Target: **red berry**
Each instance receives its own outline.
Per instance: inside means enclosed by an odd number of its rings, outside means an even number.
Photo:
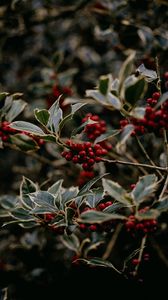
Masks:
[[[152,94],[152,98],[158,100],[160,97],[160,93],[159,92],[155,92]]]
[[[79,224],[80,230],[85,231],[87,228],[88,227],[84,224],[80,224],[80,226]]]
[[[104,203],[100,203],[98,206],[98,207],[100,210],[104,210],[105,206],[106,207]]]
[[[111,206],[113,203],[112,201],[108,201],[105,203],[105,207]]]
[[[89,226],[89,229],[92,231],[96,231],[97,229],[97,225],[92,224],[92,225]]]
[[[132,190],[135,188],[136,184],[131,184],[130,187]]]
[[[91,158],[86,162],[90,165],[93,165],[95,162],[95,160]]]
[[[140,263],[140,260],[135,258],[136,259],[132,259],[132,264],[136,266],[137,265]]]

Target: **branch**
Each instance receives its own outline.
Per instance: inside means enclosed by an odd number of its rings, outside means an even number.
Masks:
[[[158,168],[156,168],[156,166],[152,159],[150,158],[148,154],[143,145],[137,136],[135,136],[137,142],[141,150],[146,158],[151,164],[152,167],[153,165],[152,169],[154,166],[158,174],[162,177],[162,175]]]
[[[161,200],[167,188],[168,184],[168,174],[166,178],[166,179],[161,192],[158,200],[159,202]]]
[[[125,153],[125,157],[129,159],[130,161],[135,163],[138,164],[140,163],[133,157],[128,153]],[[149,173],[142,167],[138,166],[138,167],[144,175],[147,175]]]
[[[119,163],[118,164],[128,165],[136,167],[141,167],[150,169],[158,171],[156,170],[159,170],[163,172],[168,172],[168,168],[156,166],[155,164],[155,166],[146,164],[136,163],[124,161],[119,160],[115,159],[117,160],[102,159],[102,161],[111,163],[115,164]]]
[[[138,258],[139,263],[136,265],[134,272],[134,276],[136,276],[138,272],[139,266],[142,259],[142,256],[145,248],[146,238],[147,240],[147,235],[145,235],[142,239],[139,253]]]
[[[102,257],[102,259],[107,260],[110,255],[115,244],[119,234],[121,230],[123,225],[122,224],[118,224],[118,226],[117,226],[115,231],[113,235],[112,236],[111,240],[110,240],[104,253]]]

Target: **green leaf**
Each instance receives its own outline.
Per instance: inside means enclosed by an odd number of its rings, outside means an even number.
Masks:
[[[52,186],[48,188],[48,192],[53,195],[55,196],[61,192],[62,188],[63,179],[61,179],[59,180],[52,185]]]
[[[123,84],[125,79],[132,73],[134,65],[133,64],[136,52],[135,51],[131,51],[131,53],[124,62],[121,67],[119,74],[119,89],[120,91]]]
[[[107,95],[107,105],[109,105],[118,110],[120,110],[122,105],[120,99],[111,93],[109,92]]]
[[[65,218],[67,227],[69,225],[70,225],[74,224],[73,219],[75,215],[76,211],[75,213],[75,210],[70,207],[67,207],[65,210]]]
[[[12,122],[24,109],[27,104],[26,102],[20,99],[18,100],[14,100],[11,105],[10,109],[7,113],[6,116],[6,120],[10,122]]]
[[[101,93],[97,90],[86,90],[86,95],[87,97],[91,97],[92,98],[98,102],[103,105],[108,105],[107,102],[107,97],[106,97]]]
[[[71,106],[71,114],[73,115],[75,113],[81,108],[85,105],[87,104],[85,103],[79,103],[81,102],[73,104]]]
[[[10,216],[10,212],[5,209],[0,208],[0,218],[5,218]]]
[[[1,196],[0,197],[0,204],[4,209],[11,210],[15,208],[17,203],[18,203],[18,198],[14,196],[10,195],[3,195]]]
[[[84,185],[81,189],[78,194],[78,196],[83,196],[87,194],[87,193],[94,184],[103,177],[109,174],[107,173],[105,173],[105,174],[97,176],[92,179]]]
[[[80,242],[78,238],[75,234],[70,234],[72,235],[65,235],[61,237],[61,240],[64,245],[69,249],[76,252],[77,253],[79,252]]]
[[[38,187],[34,182],[27,178],[23,176],[23,177],[20,187],[20,197],[21,201],[23,204],[23,205],[29,209],[33,208],[34,206],[34,205],[31,200],[29,196],[29,194],[37,191],[38,189]]]
[[[116,219],[123,220],[127,218],[123,216],[118,214],[109,214],[104,212],[98,211],[88,210],[90,211],[83,212],[78,220],[79,222],[91,224],[98,223],[100,224],[107,221],[114,220],[118,220]]]
[[[126,146],[125,145],[126,143],[126,142],[131,135],[134,129],[134,125],[130,124],[129,124],[125,126],[121,133],[120,139],[116,146],[116,149],[118,153],[122,152],[123,150],[123,146]],[[125,151],[125,147],[124,148],[124,152]]]
[[[131,109],[130,115],[134,117],[135,118],[139,119],[144,118],[146,110],[145,107],[135,107],[132,111]]]
[[[59,131],[61,131],[65,124],[73,118],[74,113],[76,113],[79,109],[85,105],[87,104],[85,103],[76,103],[72,105],[71,106],[71,113],[64,118],[63,118],[59,124]]]
[[[10,124],[11,129],[12,128],[20,131],[23,131],[31,133],[35,135],[41,136],[45,135],[45,134],[40,127],[37,126],[31,123],[23,121],[16,121]]]
[[[10,95],[5,98],[5,102],[3,108],[4,113],[6,114],[10,108],[12,104],[13,100],[13,99],[12,95]]]
[[[130,199],[129,201],[128,196],[126,190],[119,185],[118,183],[108,179],[104,179],[103,177],[102,181],[104,190],[105,191],[114,199],[121,203],[128,205],[130,205]]]
[[[65,204],[70,201],[71,201],[76,198],[79,192],[79,191],[78,187],[69,187],[71,188],[64,190],[66,191],[62,193],[62,199],[61,203],[63,206],[64,208],[65,206]]]
[[[14,218],[24,222],[24,221],[28,222],[26,221],[34,221],[34,217],[29,214],[29,211],[21,207],[18,207],[18,208],[14,210],[11,213],[10,211],[10,215]]]
[[[111,74],[107,74],[109,75],[104,75],[100,77],[99,82],[98,88],[101,94],[105,95],[106,96],[110,90],[111,86],[112,78]]]
[[[42,138],[44,141],[49,142],[54,142],[55,144],[56,140],[56,137],[54,135],[48,134],[46,136],[45,134]]]
[[[158,101],[158,102],[154,108],[155,109],[156,109],[160,106],[166,101],[168,100],[168,92],[166,92],[162,94]]]
[[[86,263],[91,266],[100,267],[112,268],[113,269],[118,273],[121,274],[121,272],[115,268],[113,264],[111,262],[103,260],[103,259],[96,257],[88,259],[79,259],[79,261],[82,261]]]
[[[56,207],[57,208],[55,205],[55,198],[52,194],[47,191],[39,191],[29,194],[30,198],[33,202],[39,206],[44,206],[48,207],[53,208],[53,210],[54,212]]]
[[[168,196],[165,196],[165,197],[159,200],[156,204],[155,208],[159,210],[160,211],[167,211],[168,209]]]
[[[125,82],[124,91],[125,89],[125,100],[129,103],[134,106],[137,101],[141,99],[144,95],[146,91],[147,87],[147,83],[143,78],[139,79],[140,78],[135,77],[135,75],[132,75],[131,78],[135,78],[132,81],[132,85],[131,83],[131,79],[129,83],[127,77],[127,82]]]
[[[111,213],[115,213],[116,212],[120,209],[126,206],[121,203],[115,203],[107,207],[102,211],[104,212]]]
[[[104,134],[102,134],[98,137],[96,139],[94,142],[94,144],[101,142],[108,139],[109,138],[110,138],[120,133],[122,131],[117,129],[115,130],[111,129],[113,130],[108,130],[108,132]]]
[[[24,134],[14,134],[16,135],[11,135],[10,138],[11,143],[15,145],[19,149],[25,152],[35,151],[39,149],[39,147],[36,141],[32,138]]]
[[[49,114],[48,110],[44,109],[35,109],[34,112],[36,118],[38,122],[44,126],[46,126],[48,122],[50,116],[50,112]]]
[[[59,96],[59,97],[53,104],[50,108],[48,112],[49,112],[50,116],[49,117],[47,126],[49,127],[52,132],[58,132],[59,128],[59,123],[61,122],[63,114],[62,110],[59,105],[59,103],[61,96]]]
[[[149,199],[153,194],[157,188],[158,186],[157,182],[157,178],[155,174],[148,174],[150,175],[146,175],[142,177],[141,177],[134,188],[131,193],[131,196],[134,201],[136,205],[138,205],[143,202]]]
[[[47,206],[46,207],[44,203],[44,206],[40,207],[42,206],[37,206],[31,210],[30,214],[42,214],[53,213],[59,210],[56,208],[53,209],[53,207]]]
[[[111,86],[111,90],[113,94],[118,95],[119,91],[119,79],[117,78],[113,80]]]
[[[86,200],[89,206],[93,208],[97,206],[99,202],[103,199],[104,192],[102,188],[99,187],[97,188],[93,190],[92,189],[92,194],[88,195],[86,198]]]
[[[27,229],[36,227],[40,225],[38,222],[34,221],[27,221],[29,222],[18,223],[20,227]]]
[[[145,67],[144,64],[142,64],[137,68],[136,73],[139,73],[139,75],[142,75],[147,82],[151,82],[157,79],[157,75],[156,71],[150,70]]]

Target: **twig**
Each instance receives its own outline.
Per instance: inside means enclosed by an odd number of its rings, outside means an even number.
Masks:
[[[107,260],[110,255],[115,244],[119,234],[121,230],[123,225],[122,224],[118,224],[118,226],[117,226],[115,231],[113,235],[112,236],[111,240],[110,240],[104,253],[102,257],[102,259]]]
[[[135,159],[135,158],[130,155],[130,153],[125,153],[125,157],[129,159],[130,161],[135,163],[138,164],[140,163]],[[149,173],[142,167],[138,166],[141,171],[144,175],[147,175]]]
[[[151,164],[151,166],[156,167],[155,163],[153,161],[149,156],[143,145],[137,136],[135,136],[137,142],[141,150],[146,158]],[[158,168],[156,168],[157,173],[162,177],[162,175]]]
[[[159,202],[161,200],[165,192],[168,185],[168,174],[166,178],[166,179],[161,192],[158,200]]]
[[[133,158],[131,154],[127,153],[126,152],[124,156],[132,162],[137,164],[139,163],[134,157]],[[114,159],[118,159],[119,156],[117,154],[114,150],[113,148],[113,152],[109,152],[108,155],[109,156],[113,158]],[[137,166],[141,171],[144,175],[147,175],[148,173],[143,167]]]
[[[134,276],[136,276],[138,272],[139,266],[142,259],[143,252],[144,250],[147,237],[147,235],[145,235],[142,239],[139,253],[138,258],[139,263],[136,265],[134,272]]]
[[[118,159],[114,160],[104,159],[106,158],[102,159],[102,161],[108,162],[110,163],[117,164],[117,163],[119,164],[128,165],[136,167],[140,167],[152,169],[157,171],[158,170],[162,171],[163,172],[167,172],[168,170],[168,168],[156,166],[155,164],[155,166],[146,164],[136,163],[126,161],[116,160]]]

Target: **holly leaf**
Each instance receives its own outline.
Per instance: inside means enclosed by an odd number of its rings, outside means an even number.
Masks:
[[[10,127],[17,130],[22,131],[28,132],[38,136],[41,136],[46,135],[42,130],[41,128],[36,125],[33,124],[25,121],[15,121],[10,124]]]
[[[83,212],[78,220],[78,222],[86,223],[90,224],[94,224],[96,223],[100,224],[104,222],[106,222],[112,220],[122,220],[126,219],[126,217],[118,214],[110,214],[103,212],[99,211],[89,210],[90,211]]]
[[[125,189],[121,187],[118,183],[108,179],[104,179],[104,177],[102,180],[104,191],[106,191],[111,197],[119,202],[127,205],[127,206],[131,204],[130,202],[130,198],[129,200],[128,195]]]
[[[6,120],[10,122],[12,122],[24,109],[27,104],[26,102],[20,99],[19,100],[15,100],[13,101],[9,110],[6,115]]]
[[[34,114],[37,120],[41,125],[46,126],[47,126],[50,115],[51,114],[47,111],[49,110],[43,109],[35,109],[34,112]]]
[[[143,202],[149,199],[153,194],[156,190],[158,186],[157,180],[157,176],[154,174],[151,174],[140,177],[139,181],[137,183],[131,193],[131,196],[135,204],[138,205]]]

